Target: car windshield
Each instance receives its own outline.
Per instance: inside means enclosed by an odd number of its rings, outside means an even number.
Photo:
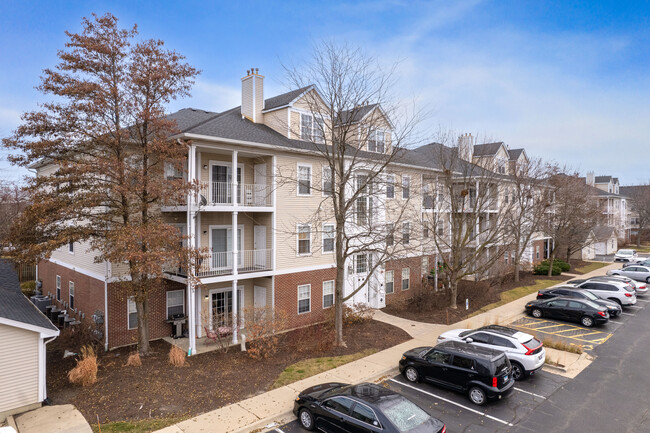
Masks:
[[[398,396],[398,398],[387,400],[379,404],[379,407],[392,424],[401,432],[406,432],[415,428],[426,422],[430,417],[427,413],[412,402],[404,397]]]
[[[589,300],[583,300],[582,302],[592,308],[597,310],[601,310],[602,308],[602,307],[593,302]]]
[[[463,338],[473,332],[475,331],[472,330],[468,330],[464,331],[460,333],[459,332],[459,337],[462,337]]]
[[[633,253],[633,251],[631,250],[619,250],[618,254],[623,255],[632,255]]]
[[[592,293],[586,290],[583,293],[587,299],[594,301],[595,300],[599,300],[600,298]]]

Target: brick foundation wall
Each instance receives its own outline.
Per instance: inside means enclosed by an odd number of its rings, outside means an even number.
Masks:
[[[287,328],[296,328],[323,321],[326,319],[330,309],[323,309],[322,301],[323,301],[322,285],[324,281],[335,280],[336,276],[336,268],[302,272],[279,275],[275,276],[275,308],[279,311],[283,311],[286,315],[288,321]],[[310,312],[298,314],[298,285],[311,284],[311,293]]]
[[[423,256],[413,257],[402,259],[390,260],[385,263],[385,271],[393,271],[394,293],[386,293],[386,305],[402,302],[421,292],[423,288],[423,277],[429,274],[430,270],[435,267],[435,255],[426,256],[428,260],[426,275],[423,274],[422,263]],[[409,276],[410,282],[408,290],[402,290],[402,269],[409,268]]]

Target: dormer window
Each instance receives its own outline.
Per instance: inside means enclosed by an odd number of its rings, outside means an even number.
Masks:
[[[314,118],[313,114],[307,114],[301,113],[301,139],[307,141],[313,141],[319,143],[324,143],[325,135],[325,125],[323,119],[318,117]]]
[[[368,137],[368,151],[372,152],[381,153],[385,153],[385,132],[374,130],[370,130]]]

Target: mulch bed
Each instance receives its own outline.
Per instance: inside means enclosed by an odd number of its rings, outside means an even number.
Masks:
[[[562,275],[550,277],[546,276],[534,275],[530,272],[520,272],[520,282],[515,282],[512,275],[505,276],[498,281],[481,281],[477,282],[463,280],[458,283],[457,309],[448,308],[449,302],[449,295],[441,290],[434,292],[430,289],[424,289],[418,294],[403,302],[389,305],[382,310],[389,314],[416,321],[448,325],[465,319],[485,306],[500,301],[500,293],[522,286],[535,284],[535,280],[542,279],[550,279],[558,281],[565,281],[570,278]],[[469,302],[469,309],[465,309],[466,298]]]
[[[126,367],[125,363],[133,348],[122,348],[99,354],[98,382],[86,388],[68,383],[66,374],[75,366],[75,357],[62,358],[65,349],[77,351],[83,339],[64,335],[48,345],[47,364],[48,395],[54,404],[73,403],[91,423],[96,423],[98,415],[101,422],[120,421],[165,417],[194,416],[239,401],[268,390],[281,372],[288,366],[301,360],[315,357],[336,356],[355,353],[371,348],[382,350],[411,339],[407,333],[397,327],[372,320],[344,327],[345,348],[326,347],[325,341],[333,341],[329,329],[320,325],[289,332],[282,340],[280,349],[274,356],[261,360],[253,360],[234,346],[226,353],[216,351],[189,357],[184,367],[174,367],[168,363],[169,344],[162,340],[152,342],[151,347],[153,353],[142,360],[142,367]]]

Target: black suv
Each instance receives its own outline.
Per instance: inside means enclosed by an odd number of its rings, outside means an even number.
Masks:
[[[501,398],[511,392],[515,382],[513,377],[511,364],[503,352],[487,348],[471,345],[461,342],[448,341],[432,347],[421,347],[413,349],[404,353],[399,363],[399,370],[410,382],[417,382],[422,380],[454,390],[468,393],[469,400],[478,405],[484,405],[488,399]]]

